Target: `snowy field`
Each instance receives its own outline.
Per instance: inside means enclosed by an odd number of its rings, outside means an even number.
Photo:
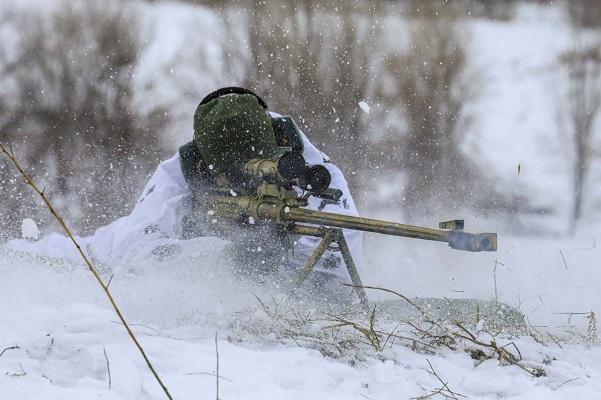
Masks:
[[[260,303],[257,298],[272,306],[280,294],[274,286],[245,282],[232,275],[219,256],[224,243],[217,241],[185,243],[182,255],[164,262],[144,261],[137,265],[101,266],[104,278],[112,276],[111,289],[154,364],[175,399],[216,398],[216,347],[219,353],[219,399],[407,399],[430,395],[441,400],[446,392],[433,395],[443,384],[431,371],[428,363],[459,399],[601,399],[601,352],[595,319],[601,315],[601,225],[598,221],[582,227],[574,237],[563,236],[565,215],[560,212],[551,219],[553,233],[537,237],[517,236],[500,223],[466,214],[467,229],[499,231],[499,253],[473,254],[455,252],[440,244],[369,235],[366,241],[366,258],[360,269],[365,284],[393,289],[409,297],[473,298],[499,301],[519,309],[526,316],[530,332],[516,337],[501,333],[495,340],[522,355],[521,365],[531,370],[541,367],[546,373],[537,378],[515,365],[503,365],[496,359],[474,360],[466,350],[474,346],[460,342],[454,351],[443,346],[432,351],[414,350],[405,343],[387,343],[379,352],[364,343],[338,357],[322,354],[319,349],[282,334],[283,327]],[[165,397],[92,277],[83,265],[16,253],[0,244],[0,400],[45,399],[156,399]],[[549,201],[560,210],[567,205],[567,161],[556,154],[562,145],[554,133],[555,111],[552,96],[557,54],[567,46],[566,27],[556,9],[547,10],[547,18],[539,19],[536,7],[524,7],[516,21],[496,23],[480,19],[470,24],[474,32],[470,50],[476,56],[474,68],[487,80],[481,100],[471,110],[477,117],[468,147],[485,159],[492,160],[499,179],[518,192],[527,190],[539,205]],[[211,33],[207,52],[217,52],[211,43],[217,41],[214,18],[205,10],[190,12],[188,7],[166,3],[153,11],[160,16],[156,34],[175,43],[186,41],[174,32],[179,20],[193,25],[194,15],[210,22],[201,27]],[[209,90],[220,83],[215,71],[201,84]],[[291,304],[297,313],[314,313],[313,304]],[[481,340],[490,342],[490,335],[474,325]],[[392,298],[380,292],[369,292],[373,300]],[[159,46],[144,55],[149,60],[157,57]],[[399,215],[373,213],[369,215],[399,219]],[[523,166],[520,176],[516,172],[517,164]],[[220,66],[208,63],[210,70]]]
[[[339,360],[277,336],[277,325],[258,303],[257,296],[267,303],[276,294],[270,289],[238,280],[219,262],[219,246],[212,243],[201,256],[186,255],[167,262],[114,268],[111,289],[176,400],[215,397],[216,358],[214,336],[218,334],[220,398],[347,399],[391,399],[420,397],[442,387],[437,378],[428,372],[428,361],[452,391],[476,399],[564,399],[601,397],[601,354],[584,315],[556,315],[552,313],[599,310],[599,300],[590,304],[600,284],[598,266],[586,262],[599,257],[599,249],[579,252],[569,246],[576,242],[546,242],[528,241],[512,252],[516,258],[506,257],[505,266],[496,271],[500,300],[516,304],[515,292],[521,292],[521,308],[536,326],[533,336],[497,337],[499,345],[515,342],[527,368],[544,367],[546,376],[534,377],[516,366],[500,366],[497,360],[474,361],[461,345],[457,351],[442,348],[431,353],[415,351],[402,344],[391,344],[379,352],[362,345]],[[4,248],[0,250],[0,288],[4,301],[0,303],[0,348],[9,348],[0,359],[0,399],[129,399],[162,398],[161,392],[85,266],[17,254]],[[379,271],[380,276],[397,277],[385,285],[408,294],[441,295],[434,287],[463,289],[465,297],[489,297],[493,287],[491,266],[482,265],[485,272],[462,268],[462,259],[446,270],[440,266],[424,274],[423,269],[437,266],[436,257],[446,258],[446,249],[428,252],[427,242],[420,252],[431,254],[405,266],[406,280],[397,271]],[[536,252],[563,245],[569,267],[569,275],[559,257],[536,257]],[[297,311],[311,313],[311,308],[296,304]],[[419,263],[421,280],[410,269]],[[528,255],[531,262],[520,264],[519,260]],[[479,334],[483,341],[491,338],[485,333]],[[417,247],[404,243],[403,250]],[[452,275],[451,283],[441,280]]]

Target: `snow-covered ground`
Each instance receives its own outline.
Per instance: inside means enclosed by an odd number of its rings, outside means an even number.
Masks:
[[[202,256],[188,256],[161,263],[149,261],[145,265],[117,267],[103,274],[115,273],[110,287],[162,377],[176,399],[215,397],[216,350],[214,336],[218,334],[220,399],[281,398],[285,399],[352,398],[390,399],[418,397],[440,387],[440,382],[428,372],[428,361],[453,391],[475,399],[561,399],[601,397],[601,351],[587,340],[587,326],[582,315],[572,316],[572,331],[581,333],[566,335],[566,328],[539,326],[552,311],[589,311],[598,304],[583,304],[582,298],[592,299],[599,282],[595,267],[565,247],[570,274],[560,262],[536,256],[540,243],[529,241],[531,254],[518,253],[520,257],[531,256],[525,265],[514,264],[514,260],[506,258],[504,267],[499,267],[497,282],[501,299],[509,302],[516,290],[522,292],[522,310],[537,320],[540,343],[527,336],[511,339],[498,338],[499,346],[514,341],[528,367],[544,367],[547,376],[535,378],[516,366],[500,366],[496,359],[477,363],[464,351],[438,350],[433,354],[425,354],[397,344],[380,352],[358,349],[359,362],[324,357],[319,351],[298,346],[292,341],[283,341],[259,328],[270,319],[262,310],[255,295],[267,302],[274,291],[235,278],[220,264],[218,247],[206,248]],[[14,346],[0,357],[0,399],[127,399],[162,398],[161,392],[102,293],[84,266],[19,254],[0,247],[0,292],[4,298],[0,305],[0,350]],[[463,260],[449,270],[439,267],[426,274],[424,270],[435,267],[433,252],[444,258],[446,253],[439,248],[420,260],[422,285],[415,288],[418,272],[410,272],[411,265],[404,265],[401,272],[380,265],[379,276],[398,277],[384,285],[411,295],[441,295],[433,286],[463,289],[466,296],[490,297],[492,282],[491,265],[484,274],[474,276],[460,267]],[[535,309],[540,295],[542,312]],[[561,315],[565,325],[569,316]]]
[[[498,338],[499,346],[514,341],[528,367],[543,367],[547,375],[535,378],[516,366],[502,366],[494,359],[479,363],[460,350],[439,349],[429,355],[398,344],[379,352],[360,348],[358,360],[336,359],[259,329],[271,322],[255,296],[266,301],[278,293],[273,288],[238,280],[223,266],[215,243],[196,255],[185,253],[178,258],[159,263],[149,260],[136,265],[102,267],[104,276],[114,275],[110,288],[175,399],[216,397],[216,333],[219,352],[220,399],[280,398],[285,399],[407,399],[428,395],[442,385],[428,370],[428,362],[453,391],[472,399],[601,399],[601,351],[596,342],[592,315],[601,316],[600,223],[582,227],[574,237],[551,236],[534,238],[504,233],[502,224],[466,214],[467,227],[499,232],[499,253],[457,253],[440,244],[369,235],[366,244],[366,259],[360,270],[365,284],[389,288],[411,297],[431,297],[496,299],[520,309],[533,327],[534,337]],[[0,245],[0,399],[139,399],[162,398],[162,393],[88,271],[80,265],[14,253]],[[568,162],[561,154],[562,143],[555,132],[555,83],[557,78],[557,54],[568,45],[567,29],[557,8],[543,11],[536,6],[523,7],[516,22],[473,21],[470,54],[483,84],[483,92],[471,111],[476,120],[467,145],[472,152],[491,162],[499,180],[518,191],[526,191],[538,205],[554,205],[560,212],[552,219],[555,232],[564,231]],[[147,65],[164,65],[173,76],[198,73],[169,67],[169,59],[193,57],[182,50],[194,29],[207,40],[206,55],[218,55],[219,26],[208,10],[164,1],[148,12],[156,21],[147,28],[156,42],[143,57]],[[207,79],[197,82],[199,93],[220,85],[220,62],[206,61]],[[140,72],[140,80],[152,73],[165,73],[151,68]],[[173,143],[190,137],[183,129]],[[373,299],[389,298],[378,292],[369,292]],[[166,83],[161,92],[178,93]],[[372,211],[373,216],[397,218]],[[198,17],[207,23],[196,24]]]

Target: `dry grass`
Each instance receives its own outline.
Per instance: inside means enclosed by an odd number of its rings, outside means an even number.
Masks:
[[[98,284],[99,284],[129,336],[142,356],[148,368],[162,389],[168,399],[172,400],[172,397],[167,388],[159,376],[138,339],[133,332],[111,293],[108,286],[101,277],[96,268],[81,247],[75,237],[72,231],[53,205],[45,192],[45,188],[40,189],[31,176],[24,171],[11,149],[8,149],[0,142],[0,155],[4,155],[14,166],[19,172],[21,176],[26,182],[42,200],[47,208],[60,225],[77,250],[88,269],[92,274]],[[109,366],[107,357],[107,367]]]

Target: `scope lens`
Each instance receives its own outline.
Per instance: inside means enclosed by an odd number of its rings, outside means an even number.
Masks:
[[[331,175],[326,167],[322,165],[315,165],[308,168],[306,172],[307,176],[306,175],[309,191],[313,194],[319,194],[328,188],[331,182]]]
[[[306,165],[305,160],[300,154],[289,152],[285,152],[279,159],[277,164],[277,168],[280,175],[287,180],[291,180],[302,177],[304,176],[305,170]]]

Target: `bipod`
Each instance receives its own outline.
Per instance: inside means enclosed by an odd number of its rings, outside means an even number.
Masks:
[[[368,307],[368,300],[357,269],[342,230],[338,228],[320,227],[315,227],[303,225],[293,225],[288,229],[293,233],[308,236],[321,237],[322,240],[305,264],[299,273],[298,278],[299,284],[305,281],[327,249],[333,243],[337,244],[340,250],[352,283],[361,303],[364,307]]]

